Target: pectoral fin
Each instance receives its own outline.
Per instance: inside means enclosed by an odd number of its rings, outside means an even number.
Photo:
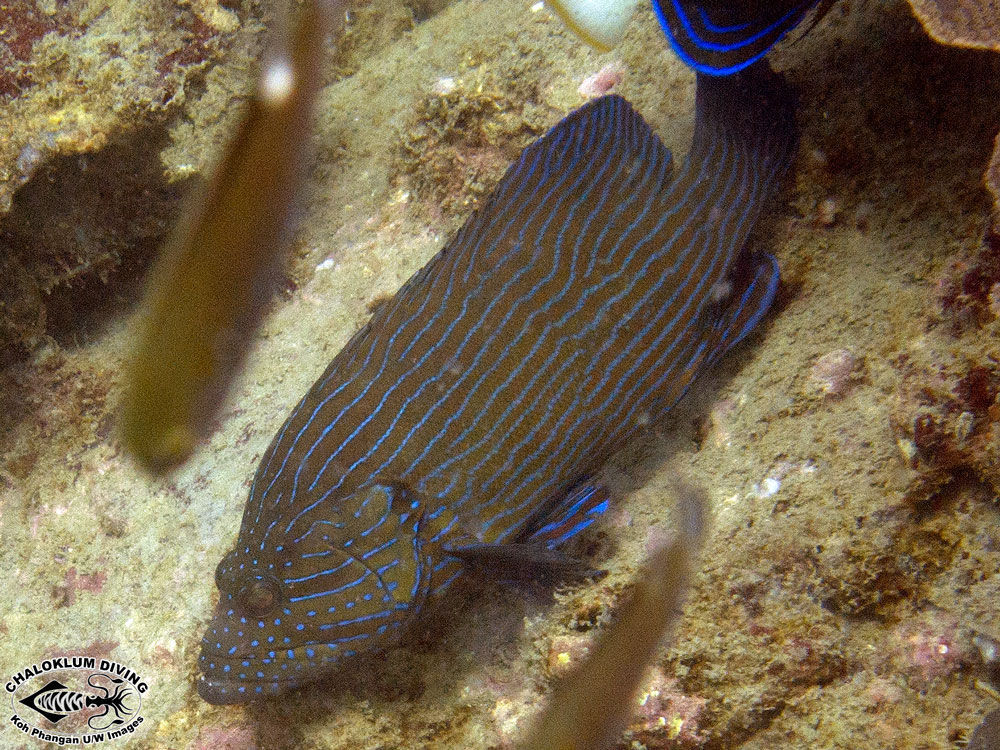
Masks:
[[[607,571],[593,570],[586,562],[549,548],[542,542],[492,544],[482,543],[445,547],[447,553],[460,559],[467,568],[485,573],[502,580],[562,580],[580,578],[597,578],[605,576]]]
[[[725,302],[726,306],[718,323],[721,330],[719,342],[721,351],[726,351],[737,344],[759,324],[774,300],[780,280],[777,262],[773,255],[766,253],[749,253],[735,265],[731,277],[732,290]]]

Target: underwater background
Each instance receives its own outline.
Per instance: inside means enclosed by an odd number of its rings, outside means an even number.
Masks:
[[[273,9],[269,2],[13,0],[0,6],[0,571],[0,672],[6,676],[46,657],[84,654],[127,664],[147,679],[140,730],[119,746],[141,748],[514,748],[556,682],[578,663],[630,593],[637,570],[676,526],[677,479],[705,491],[711,518],[682,617],[647,674],[620,748],[952,748],[998,705],[973,683],[996,678],[1000,569],[1000,225],[994,199],[1000,166],[987,173],[1000,123],[1000,43],[991,2],[976,37],[950,3],[841,0],[809,32],[794,31],[767,58],[798,91],[799,150],[790,179],[750,241],[778,258],[783,281],[773,310],[748,340],[704,375],[669,416],[602,470],[611,508],[570,547],[609,575],[597,581],[513,586],[466,575],[398,648],[285,696],[246,706],[209,706],[195,692],[199,641],[216,604],[215,566],[233,544],[255,467],[293,404],[378,306],[442,247],[525,147],[591,97],[609,91],[626,97],[681,161],[693,135],[695,77],[668,45],[652,8],[641,2],[619,46],[604,54],[587,47],[541,4],[501,0],[347,2],[341,31],[328,37],[313,131],[289,135],[310,139],[312,151],[286,276],[209,440],[168,478],[151,479],[122,451],[115,422],[145,273],[184,205],[182,194],[208,174],[253,88]],[[38,747],[8,724],[0,732],[0,747]]]

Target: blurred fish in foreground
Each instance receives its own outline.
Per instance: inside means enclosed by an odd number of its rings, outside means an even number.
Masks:
[[[1000,709],[996,709],[988,714],[976,728],[967,745],[967,750],[998,750],[1000,747]]]
[[[601,52],[608,52],[621,41],[626,26],[639,0],[547,0],[546,4],[560,17],[570,30],[588,44]]]
[[[335,0],[308,0],[295,26],[279,11],[270,50],[246,114],[207,185],[194,191],[151,276],[134,355],[128,374],[121,419],[123,444],[151,472],[166,472],[186,460],[199,440],[206,437],[270,300],[293,229],[293,217],[304,169],[311,115],[319,84],[323,37],[337,6]]]
[[[966,745],[966,750],[1000,750],[1000,709],[994,709],[988,713],[976,727]],[[977,679],[972,682],[974,689],[1000,703],[1000,692],[992,685]],[[976,642],[986,659],[982,641],[977,637]],[[985,639],[991,641],[994,653],[996,642],[990,639]]]
[[[639,684],[661,641],[678,621],[704,531],[707,501],[703,490],[678,483],[674,488],[679,500],[680,522],[676,538],[652,555],[645,569],[636,579],[631,599],[621,607],[616,622],[607,629],[585,662],[556,687],[546,708],[520,750],[603,750],[618,739],[629,718]]]

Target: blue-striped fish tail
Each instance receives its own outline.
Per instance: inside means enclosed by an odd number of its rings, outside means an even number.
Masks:
[[[676,53],[686,64],[701,73],[719,76],[731,75],[742,70],[761,58],[794,27],[799,24],[811,9],[822,1],[828,8],[829,0],[654,0],[654,8],[667,38]]]

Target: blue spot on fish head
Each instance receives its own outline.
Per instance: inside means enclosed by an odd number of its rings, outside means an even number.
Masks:
[[[199,694],[211,703],[234,703],[286,691],[334,669],[344,659],[386,646],[421,608],[429,587],[430,569],[423,551],[420,523],[422,512],[405,489],[374,484],[297,516],[288,511],[276,521],[256,522],[252,534],[244,525],[235,549],[223,558],[215,574],[221,596],[219,607],[201,643]],[[267,643],[282,642],[282,649],[274,651]]]

